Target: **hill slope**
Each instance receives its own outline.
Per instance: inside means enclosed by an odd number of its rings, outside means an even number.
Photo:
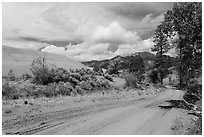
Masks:
[[[41,52],[28,49],[22,49],[6,46],[3,45],[2,48],[2,75],[6,75],[10,69],[13,69],[15,74],[17,75],[21,75],[23,73],[30,73],[29,67],[30,67],[32,61],[36,58],[40,56],[44,56],[47,58],[47,62],[49,65],[53,64],[59,67],[62,67],[66,69],[77,69],[85,67],[84,65],[77,61],[71,58],[60,55],[49,53]]]
[[[100,66],[105,69],[107,69],[107,67],[112,61],[117,60],[121,60],[121,61],[126,63],[129,62],[129,58],[131,57],[135,57],[136,58],[140,56],[144,61],[146,68],[148,69],[153,65],[153,61],[157,58],[156,57],[154,54],[147,52],[137,52],[130,55],[122,57],[124,56],[117,56],[110,59],[102,60],[99,61],[95,60],[85,62],[81,62],[85,65],[86,65],[90,67],[94,67],[95,65]],[[126,67],[128,66],[123,66]]]

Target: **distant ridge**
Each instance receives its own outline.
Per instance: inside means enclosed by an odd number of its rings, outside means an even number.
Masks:
[[[50,65],[54,64],[55,65],[59,67],[62,67],[66,69],[79,69],[85,67],[83,64],[73,58],[61,55],[50,53],[42,52],[29,49],[23,49],[11,47],[3,45],[2,46],[2,75],[6,75],[9,71],[11,69],[13,69],[15,74],[17,75],[21,75],[23,73],[31,73],[29,67],[30,69],[31,62],[36,58],[40,56],[45,56],[47,59],[47,63]]]
[[[90,61],[82,62],[83,64],[90,67],[99,66],[105,69],[107,69],[107,66],[113,62],[117,60],[120,60],[122,62],[127,62],[125,63],[129,62],[129,57],[132,57],[133,56],[137,58],[140,56],[143,60],[145,65],[146,70],[152,69],[154,65],[154,61],[156,60],[156,55],[152,54],[154,53],[146,52],[137,52],[133,53],[129,55],[123,56],[119,56],[119,55],[114,57],[110,59],[100,60],[99,61],[95,60]],[[166,60],[169,60],[169,63],[174,62],[176,62],[176,59],[167,55],[164,56]],[[123,69],[124,68],[126,67],[124,63]],[[175,63],[174,64],[175,66]]]

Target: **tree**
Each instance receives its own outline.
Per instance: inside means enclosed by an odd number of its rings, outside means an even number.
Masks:
[[[155,67],[158,71],[160,78],[159,76],[160,80],[160,82],[163,86],[163,80],[167,74],[166,72],[168,72],[168,68],[165,63],[164,53],[168,52],[169,48],[170,50],[170,45],[167,39],[168,38],[166,34],[165,33],[165,22],[160,22],[162,23],[158,25],[156,30],[154,34],[154,41],[153,41],[155,44],[153,48],[151,49],[153,52],[157,52],[156,55]]]
[[[173,41],[172,45],[175,47],[179,57],[179,69],[178,69],[180,80],[180,87],[188,86],[191,78],[192,78],[197,71],[201,71],[202,61],[202,3],[200,2],[177,2],[179,3],[174,3],[173,8],[167,11],[164,15],[164,20],[165,21],[161,22],[164,35],[165,36]],[[177,37],[176,41],[174,40],[175,36],[177,36]]]
[[[128,58],[129,62],[130,62],[128,66],[129,68],[129,72],[135,75],[139,81],[140,82],[142,81],[144,77],[143,75],[145,71],[145,67],[144,62],[141,56],[139,55],[135,55],[137,56],[131,56]]]
[[[52,73],[49,69],[46,63],[46,58],[44,57],[38,57],[37,59],[33,60],[32,65],[31,63],[31,67],[30,69],[33,75],[33,82],[39,84],[46,85],[52,82],[53,78],[53,74]]]
[[[116,59],[111,61],[110,62],[108,66],[107,65],[107,70],[108,74],[118,74],[119,72],[118,71],[122,68],[121,64],[121,60],[120,59]]]
[[[137,56],[130,56],[129,59],[129,63],[130,61],[129,66],[129,72],[138,73],[143,74],[145,71],[145,67],[144,62],[141,56],[139,55],[135,55]]]

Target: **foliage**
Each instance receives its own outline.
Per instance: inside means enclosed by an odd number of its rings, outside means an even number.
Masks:
[[[66,70],[62,68],[53,67],[51,70],[52,76],[53,74],[52,81],[52,82],[56,82],[57,83],[61,81],[62,82],[67,82],[71,80],[71,78],[69,76],[70,73]]]
[[[101,73],[103,72],[101,67],[99,66],[101,65],[95,64],[93,68],[93,71]]]
[[[138,83],[139,85],[137,77],[133,76],[135,75],[130,74],[126,74],[125,79],[126,83],[125,84],[126,87],[137,88],[138,88]]]
[[[25,73],[21,75],[20,78],[20,79],[24,80],[28,80],[28,79],[32,78],[32,75],[27,73]]]
[[[9,70],[7,78],[7,80],[11,81],[15,81],[16,79],[15,75],[12,69],[10,70]]]
[[[143,60],[140,55],[135,55],[137,56],[130,56],[129,58],[129,62],[130,62],[128,66],[129,70],[130,74],[131,73],[143,74],[145,71],[144,61]]]
[[[113,78],[109,75],[108,74],[104,76],[104,78],[112,82],[113,82]]]
[[[155,62],[155,66],[154,67],[156,68],[158,77],[161,84],[163,85],[163,79],[170,73],[169,70],[170,65],[169,65],[171,62],[167,60],[166,59],[164,55],[160,55],[162,56],[155,56],[157,57]]]
[[[44,57],[39,57],[33,61],[31,65],[31,68],[30,69],[33,75],[33,82],[39,84],[46,85],[52,82],[53,75],[51,74],[53,74],[48,67],[46,63],[46,58]]]
[[[87,81],[81,81],[79,84],[80,87],[85,90],[90,90],[88,91],[93,90],[93,85],[91,85],[91,83]]]
[[[54,97],[59,95],[63,96],[67,96],[79,94],[83,94],[87,92],[93,92],[96,90],[101,90],[110,88],[110,85],[107,79],[111,80],[111,76],[107,75],[105,79],[104,74],[103,75],[89,69],[84,69],[68,70],[61,68],[56,67],[48,68],[44,58],[39,57],[32,62],[31,68],[33,75],[25,74],[24,74],[18,78],[16,78],[14,74],[15,73],[10,73],[12,77],[15,77],[15,82],[5,78],[2,84],[2,97],[6,99],[13,99],[26,98],[30,97],[37,98],[42,96],[49,97]]]
[[[164,33],[165,29],[165,22],[162,22],[158,25],[153,37],[154,46],[151,50],[154,52],[157,52],[157,55],[159,55],[159,57],[162,57],[164,53],[168,52],[169,48],[170,50],[170,45],[167,39],[167,35]]]
[[[197,71],[201,71],[202,59],[202,7],[202,3],[200,2],[178,2],[174,4],[173,8],[167,11],[164,16],[164,20],[158,27],[162,31],[157,31],[159,32],[163,32],[161,36],[160,33],[156,34],[156,38],[160,39],[162,42],[161,38],[164,36],[169,39],[171,39],[171,45],[172,45],[176,48],[179,58],[178,70],[180,78],[180,87],[188,86],[190,79],[195,75],[193,74]]]
[[[186,101],[190,103],[195,104],[197,108],[196,110],[202,112],[202,85],[198,84],[192,84],[194,85],[190,85],[187,91],[184,95],[185,96],[183,96]],[[201,113],[197,115],[198,117],[194,122],[193,120],[194,126],[190,127],[189,132],[188,134],[193,135],[202,135],[202,113]]]
[[[159,82],[158,70],[157,72],[157,70],[154,70],[152,71],[151,72],[149,75],[149,76],[151,80],[151,82],[155,84]]]
[[[35,87],[34,85],[30,83],[20,82],[16,82],[12,81],[8,82],[9,81],[4,81],[2,84],[2,97],[8,99],[17,99],[26,97],[30,97],[28,96],[31,95],[31,90],[32,92]]]
[[[192,84],[194,85],[190,85],[187,90],[188,91],[184,94],[183,98],[184,96],[184,98],[187,102],[195,104],[196,102],[202,99],[202,85],[198,84]]]
[[[108,74],[117,74],[120,72],[118,72],[121,68],[122,67],[121,64],[121,60],[119,59],[114,59],[116,60],[112,60],[107,67],[107,70]]]

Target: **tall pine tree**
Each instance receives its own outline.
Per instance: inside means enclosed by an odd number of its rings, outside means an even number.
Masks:
[[[179,60],[179,69],[178,69],[180,80],[180,86],[181,88],[189,85],[190,80],[195,76],[196,72],[203,71],[201,70],[202,62],[202,3],[200,2],[177,2],[179,3],[174,3],[173,8],[167,11],[164,15],[164,21],[158,26],[161,26],[163,31],[164,35],[171,39],[172,38],[176,35],[178,36],[178,40],[174,43],[174,45],[178,54]],[[155,38],[156,37],[157,37],[161,34],[156,34]]]
[[[163,84],[163,78],[166,76],[168,69],[165,62],[164,53],[168,52],[168,51],[170,48],[169,41],[168,43],[167,36],[164,31],[165,31],[165,22],[161,22],[157,27],[157,28],[154,34],[154,41],[153,41],[155,45],[154,46],[151,50],[154,52],[157,52],[156,55],[155,67],[159,73],[160,83]]]

